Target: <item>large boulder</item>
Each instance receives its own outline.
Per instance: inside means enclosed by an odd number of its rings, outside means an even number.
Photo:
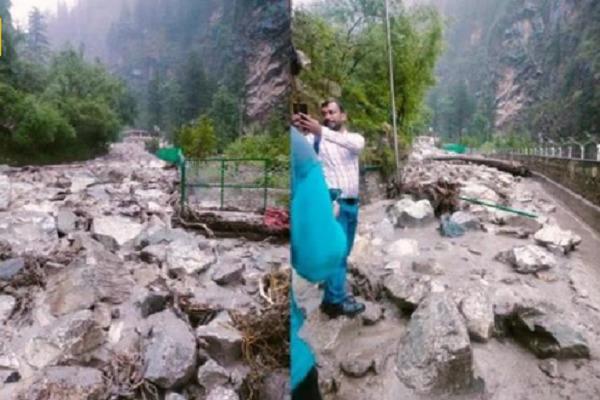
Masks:
[[[41,331],[29,341],[25,349],[25,356],[28,363],[35,368],[42,368],[49,365],[54,365],[60,362],[76,360],[81,356],[88,352],[93,350],[102,344],[105,339],[105,333],[95,319],[94,314],[88,310],[83,310],[58,319],[47,328]]]
[[[202,286],[195,289],[193,297],[190,301],[193,304],[204,309],[213,311],[234,310],[238,312],[242,312],[253,304],[253,299],[247,295],[241,292],[237,292],[233,297],[232,291],[220,286],[213,282],[210,281]]]
[[[499,260],[510,264],[515,270],[517,272],[524,274],[537,272],[554,268],[557,266],[557,261],[553,255],[541,247],[534,245],[528,245],[526,246],[519,246],[508,251],[499,253],[496,257]]]
[[[76,230],[77,226],[77,216],[71,211],[67,209],[60,209],[56,217],[57,229],[60,234],[66,235]]]
[[[423,199],[416,202],[409,198],[404,198],[399,201],[388,208],[387,212],[390,219],[394,226],[399,227],[412,227],[424,225],[433,221],[435,217],[433,208],[428,200]]]
[[[47,368],[34,380],[33,384],[21,392],[18,398],[20,400],[41,400],[50,399],[73,400],[105,400],[106,390],[103,373],[98,369],[75,366],[58,366]]]
[[[28,253],[39,254],[47,254],[58,245],[58,234],[56,224],[54,217],[46,213],[31,211],[15,211],[8,213],[0,213],[0,240],[4,240],[11,245],[13,252],[20,254]]]
[[[84,190],[89,186],[97,182],[96,176],[89,172],[85,171],[74,174],[69,177],[71,183],[70,188],[71,193],[78,193]]]
[[[431,277],[424,275],[403,274],[397,271],[395,273],[384,280],[383,284],[387,297],[398,306],[400,310],[410,312],[414,311],[425,297],[432,291]]]
[[[225,313],[222,313],[207,325],[201,325],[196,330],[196,335],[200,345],[208,354],[212,358],[224,366],[229,366],[240,360],[242,355],[242,342],[243,338],[241,333],[233,326],[231,320]]]
[[[460,189],[460,197],[474,198],[480,200],[486,200],[491,202],[498,203],[500,199],[500,197],[496,191],[487,186],[481,184],[469,182],[464,186]]]
[[[143,231],[143,225],[131,219],[119,216],[102,216],[94,218],[92,228],[93,234],[100,238],[105,237],[113,239],[119,247],[136,238]]]
[[[560,359],[577,358],[590,358],[589,346],[583,333],[583,328],[579,326],[573,318],[567,318],[556,308],[544,305],[535,307],[519,307],[509,316],[508,323],[510,332],[516,339],[527,347],[537,356],[541,358],[547,358],[551,357]]]
[[[101,301],[113,304],[119,304],[129,297],[134,284],[128,272],[124,267],[122,261],[116,256],[104,250],[88,251],[87,256],[77,259],[54,275],[51,275],[48,279],[46,294],[48,304],[53,315],[57,316],[64,315],[79,310],[88,308]]]
[[[228,384],[230,379],[230,375],[227,370],[226,370],[213,360],[209,360],[198,369],[197,378],[199,385],[203,387],[207,393],[213,389],[219,386],[224,386]]]
[[[432,294],[422,302],[412,316],[408,328],[408,332],[401,342],[397,360],[397,373],[402,382],[420,393],[433,392],[459,392],[470,388],[473,383],[472,351],[468,333],[461,316],[452,298],[446,292]]]
[[[212,276],[213,281],[220,285],[228,285],[240,281],[243,275],[245,269],[245,265],[241,263],[237,262],[233,260],[227,260],[224,262],[220,263],[215,267]]]
[[[171,243],[170,243],[166,250],[166,258],[165,262],[169,272],[176,275],[187,274],[194,274],[204,272],[215,262],[215,257],[210,253],[208,251],[199,249],[197,243],[191,240],[177,240]]]
[[[150,316],[147,320],[150,328],[149,335],[144,341],[143,355],[145,364],[144,378],[164,389],[172,388],[184,384],[193,376],[196,365],[197,347],[195,338],[189,326],[171,311],[167,310]]]
[[[534,238],[537,243],[552,250],[558,250],[563,253],[566,254],[575,249],[576,246],[580,244],[582,240],[581,237],[567,230],[563,230],[555,225],[547,225],[535,233]]]
[[[451,215],[450,220],[451,223],[456,224],[460,226],[466,230],[481,230],[481,222],[479,217],[473,214],[463,211],[457,211]]]
[[[468,293],[460,300],[459,307],[461,313],[465,318],[467,329],[471,338],[476,341],[483,342],[487,342],[493,334],[495,321],[494,316],[494,312],[492,299],[489,293],[489,288],[481,286],[469,288]]]

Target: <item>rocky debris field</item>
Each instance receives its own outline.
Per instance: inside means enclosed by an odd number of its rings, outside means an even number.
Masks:
[[[269,288],[262,285],[271,274],[289,270],[289,247],[235,239],[210,239],[172,224],[178,177],[177,171],[146,152],[139,143],[126,142],[113,145],[108,155],[85,163],[47,167],[0,168],[0,399],[59,399],[63,400],[126,399],[249,399],[247,377],[252,372],[242,348],[245,338],[228,312],[234,311],[238,321],[246,315],[258,316],[271,300]],[[255,399],[285,399],[287,370],[274,370],[253,393]]]
[[[362,400],[411,399],[465,399],[508,400],[559,399],[580,400],[600,398],[600,269],[600,241],[597,235],[571,216],[566,207],[548,196],[538,182],[513,176],[485,166],[428,161],[426,156],[440,153],[425,145],[417,146],[404,172],[406,181],[429,185],[446,181],[457,187],[461,196],[498,203],[535,214],[535,219],[459,200],[453,213],[435,217],[435,206],[427,199],[408,196],[395,200],[378,201],[360,209],[358,233],[350,260],[349,287],[367,306],[366,312],[353,320],[345,317],[330,320],[318,310],[321,294],[319,288],[295,277],[299,302],[307,310],[308,318],[302,334],[316,350],[322,389],[326,399]],[[442,219],[451,229],[440,229]]]

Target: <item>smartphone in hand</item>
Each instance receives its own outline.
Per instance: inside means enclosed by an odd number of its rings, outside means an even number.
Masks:
[[[303,103],[294,103],[293,106],[293,114],[297,114],[301,113],[304,114],[308,114],[308,108],[307,104]]]

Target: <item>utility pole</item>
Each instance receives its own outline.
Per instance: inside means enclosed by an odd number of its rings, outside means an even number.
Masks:
[[[391,38],[390,20],[389,13],[389,0],[385,0],[386,27],[387,29],[387,42],[389,65],[390,94],[391,98],[392,118],[393,137],[394,141],[394,147],[396,170],[396,175],[397,183],[401,182],[400,181],[399,156],[398,145],[397,130],[396,111],[395,96],[394,79],[393,58]]]

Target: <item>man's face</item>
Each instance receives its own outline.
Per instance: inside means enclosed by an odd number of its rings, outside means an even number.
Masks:
[[[346,114],[341,112],[337,103],[331,101],[329,104],[321,109],[323,121],[323,124],[329,128],[336,131],[340,131],[342,127],[346,121]]]

